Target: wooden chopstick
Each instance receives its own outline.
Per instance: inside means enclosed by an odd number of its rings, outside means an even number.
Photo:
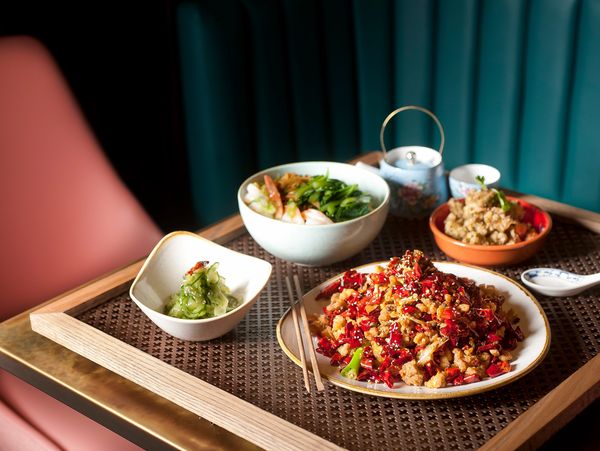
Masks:
[[[302,338],[298,323],[298,316],[296,311],[296,307],[297,301],[293,293],[290,281],[288,276],[286,276],[286,281],[288,292],[291,302],[291,306],[292,316],[299,352],[302,366],[302,370],[304,379],[305,387],[308,393],[311,393],[310,383],[307,369]]]
[[[308,322],[303,302],[303,295],[299,279],[296,273],[294,275],[294,279],[303,327],[307,341],[307,345],[308,349],[316,385],[318,391],[324,390],[324,387],[316,359],[316,355],[311,336],[308,324]]]

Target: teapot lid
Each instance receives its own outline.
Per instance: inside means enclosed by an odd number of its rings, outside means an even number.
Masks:
[[[424,170],[434,168],[441,164],[442,160],[441,154],[437,151],[428,147],[418,146],[406,146],[393,149],[387,152],[386,151],[385,159],[387,163],[396,167],[409,170]]]

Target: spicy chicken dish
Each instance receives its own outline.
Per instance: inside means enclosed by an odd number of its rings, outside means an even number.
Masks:
[[[342,376],[357,380],[377,383],[382,382],[391,388],[397,383],[434,388],[471,383],[498,376],[511,371],[512,352],[523,338],[518,319],[512,310],[503,310],[505,298],[492,286],[478,285],[471,280],[439,271],[420,250],[407,251],[402,258],[394,257],[384,266],[378,266],[373,273],[367,274],[351,270],[325,288],[316,298],[330,301],[321,314],[311,322],[312,331],[317,337],[317,351],[330,359],[331,365],[339,366]]]

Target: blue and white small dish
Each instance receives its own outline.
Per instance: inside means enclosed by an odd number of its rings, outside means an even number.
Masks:
[[[475,178],[479,176],[484,177],[486,187],[495,188],[498,186],[501,176],[499,170],[491,166],[483,164],[468,164],[454,168],[449,175],[449,181],[450,191],[453,198],[458,199],[464,198],[469,191],[482,189],[479,183]]]

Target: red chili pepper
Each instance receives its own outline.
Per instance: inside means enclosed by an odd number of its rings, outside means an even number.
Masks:
[[[422,271],[420,266],[419,266],[418,262],[416,262],[413,267],[413,272],[416,279],[417,280],[419,280],[420,279],[422,275]]]
[[[402,335],[399,329],[398,323],[394,322],[390,327],[389,332],[389,338],[388,343],[390,348],[395,349],[399,349],[402,345]]]
[[[356,289],[360,288],[363,284],[365,279],[365,274],[359,273],[355,270],[350,270],[345,272],[342,279],[342,288],[349,288]]]
[[[331,355],[330,364],[333,366],[339,366],[343,359],[343,357],[339,352],[335,352],[333,355],[332,357]]]
[[[394,382],[395,384],[395,378],[388,369],[387,371],[384,371],[382,377],[383,381],[389,388],[393,388]]]
[[[357,380],[362,381],[377,381],[377,377],[375,373],[370,369],[365,368],[361,368],[361,369],[358,374],[357,379]]]
[[[490,321],[492,321],[493,320],[495,316],[493,311],[490,309],[479,309],[480,316],[482,316],[485,320]]]
[[[438,370],[438,366],[434,361],[430,361],[425,364],[423,368],[425,373],[425,377],[427,381],[428,380],[436,374]]]
[[[210,262],[206,261],[199,261],[189,270],[188,270],[186,274],[189,275],[193,274],[195,272],[200,269],[204,268]]]
[[[483,345],[478,347],[477,349],[477,353],[478,353],[489,350],[498,348],[498,343],[488,343],[490,344]]]
[[[364,320],[359,323],[360,328],[365,332],[374,327],[378,324],[378,322],[370,318]]]
[[[402,348],[395,354],[397,355],[395,359],[394,360],[394,365],[396,365],[400,367],[405,363],[413,359],[413,356],[411,352],[406,348]]]
[[[501,341],[502,339],[501,337],[493,333],[488,333],[487,338],[487,342],[490,343],[497,343]]]
[[[388,354],[381,363],[380,361],[379,367],[379,371],[381,375],[391,364],[392,362],[392,360],[391,358]]]
[[[317,351],[323,355],[328,357],[332,357],[336,351],[338,346],[336,343],[332,343],[327,337],[322,337],[318,339],[317,347]]]
[[[476,374],[471,374],[473,375],[465,376],[464,378],[464,382],[465,384],[477,382],[481,381],[481,378]]]
[[[432,320],[432,316],[428,313],[422,313],[421,315],[421,319],[424,321],[430,321]],[[425,329],[428,329],[426,326]]]
[[[340,280],[336,280],[323,289],[317,296],[316,298],[317,300],[324,299],[330,299],[332,295],[339,291],[339,289],[341,286],[341,282]]]
[[[454,319],[456,315],[455,314],[454,310],[450,308],[446,308],[442,313],[442,319],[446,320],[450,320]]]
[[[369,275],[369,276],[371,280],[374,284],[385,284],[389,283],[389,279],[388,278],[385,274],[381,273],[373,273]]]
[[[500,362],[490,364],[486,371],[487,375],[493,378],[505,373],[509,372],[511,368],[511,366],[509,362],[505,362],[499,361]]]
[[[352,323],[346,323],[344,332],[338,337],[338,342],[341,344],[348,343],[352,349],[361,346],[362,342],[364,338],[364,334],[362,330],[358,327]]]
[[[515,226],[515,231],[519,236],[522,240],[524,240],[526,236],[529,229],[528,225],[524,223],[517,223]]]
[[[428,288],[432,288],[434,283],[434,281],[430,279],[425,279],[420,282],[422,287]]]
[[[457,336],[459,332],[458,324],[453,320],[448,318],[445,322],[444,326],[440,328],[440,333],[445,336],[449,338],[452,338]]]
[[[395,285],[392,289],[392,293],[398,295],[403,298],[410,296],[410,293],[405,286],[401,285]]]
[[[405,305],[407,306],[402,307],[402,312],[406,314],[410,314],[414,313],[418,310],[416,307],[409,305]]]
[[[446,382],[449,383],[453,382],[461,373],[460,369],[455,367],[450,367],[446,368],[445,373]]]
[[[463,385],[464,383],[464,376],[461,372],[452,382],[452,385],[458,386],[459,385]]]
[[[374,365],[375,359],[372,357],[366,357],[368,358],[362,357],[360,364],[362,368],[366,368],[367,369],[372,370]]]

